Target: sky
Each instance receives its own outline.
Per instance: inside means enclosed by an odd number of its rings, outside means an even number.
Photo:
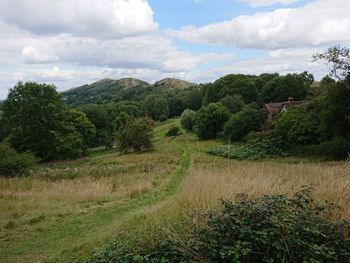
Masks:
[[[174,77],[198,83],[210,82],[225,75],[233,73],[256,74],[277,72],[283,74],[307,71],[312,72],[317,80],[328,73],[327,66],[320,62],[312,62],[312,55],[334,45],[350,46],[350,0],[344,0],[54,0],[0,0],[0,100],[6,98],[9,90],[19,81],[32,81],[54,84],[59,91],[86,84],[105,78],[119,79],[127,77],[138,78],[152,83],[163,78]]]

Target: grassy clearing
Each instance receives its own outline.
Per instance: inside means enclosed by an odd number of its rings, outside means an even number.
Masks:
[[[108,151],[104,154],[100,152],[89,158],[72,162],[65,162],[44,165],[36,168],[29,177],[24,178],[0,179],[0,222],[1,226],[0,241],[0,256],[1,262],[26,262],[30,260],[46,262],[61,262],[68,261],[73,257],[80,257],[89,253],[91,249],[111,237],[123,222],[131,218],[144,208],[155,205],[165,200],[176,192],[188,170],[190,162],[190,154],[184,154],[184,146],[170,143],[166,137],[164,140],[157,142],[155,151],[138,154],[132,154],[120,156],[116,153]],[[167,145],[176,145],[173,149]]]
[[[218,198],[232,198],[237,193],[245,193],[252,197],[268,194],[284,194],[291,195],[303,185],[313,185],[315,197],[320,200],[326,200],[340,205],[344,208],[332,216],[336,218],[350,220],[350,162],[318,162],[296,158],[288,158],[257,161],[235,161],[206,154],[207,150],[220,144],[218,141],[198,141],[194,135],[186,134],[173,138],[164,138],[164,134],[178,120],[155,127],[155,150],[139,154],[118,155],[116,152],[99,150],[88,158],[72,162],[53,163],[37,167],[28,178],[0,179],[0,262],[68,262],[73,258],[77,259],[86,257],[95,249],[99,250],[105,245],[107,240],[113,240],[117,237],[118,242],[131,248],[150,246],[162,238],[169,237],[180,241],[194,225],[201,224],[195,213],[205,211],[218,204]]]
[[[238,193],[244,193],[253,198],[263,195],[285,194],[289,196],[302,188],[302,186],[309,185],[315,188],[313,192],[316,199],[322,201],[327,201],[341,206],[342,209],[337,212],[334,216],[338,219],[350,220],[350,162],[321,163],[303,162],[296,163],[280,162],[273,161],[253,162],[244,161],[242,162],[196,156],[188,178],[182,192],[178,197],[178,206],[184,209],[194,211],[203,211],[215,206],[220,198],[226,198],[231,199]]]

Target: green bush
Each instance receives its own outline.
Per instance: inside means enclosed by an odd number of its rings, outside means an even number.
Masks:
[[[246,159],[255,160],[270,157],[279,157],[286,156],[285,145],[283,139],[279,137],[275,137],[270,135],[266,137],[255,139],[242,146],[238,146],[234,145],[235,146],[222,145],[209,149],[208,153],[214,155],[232,159],[242,160]]]
[[[347,234],[350,230],[350,222],[339,222],[331,220],[327,217],[336,207],[318,203],[311,196],[310,189],[305,188],[295,194],[290,198],[283,195],[265,196],[254,199],[248,199],[246,195],[238,195],[235,202],[223,200],[222,206],[203,216],[204,223],[193,227],[193,231],[184,237],[180,237],[175,234],[167,240],[159,241],[157,246],[152,249],[144,250],[140,247],[131,252],[118,242],[114,243],[103,252],[95,255],[89,260],[84,262],[96,263],[110,262],[253,262],[349,262],[350,252],[350,242]]]
[[[192,131],[194,128],[195,123],[196,119],[196,112],[192,110],[188,109],[187,109],[182,113],[181,118],[181,125],[185,130]]]
[[[0,144],[0,176],[7,177],[21,176],[26,174],[33,165],[34,165],[35,159],[33,155],[28,153],[18,153],[12,148],[9,145],[5,144]]]
[[[166,134],[166,136],[170,137],[177,136],[181,134],[181,132],[179,128],[180,127],[174,126],[170,128]]]
[[[310,155],[317,156],[330,160],[344,160],[350,157],[350,139],[341,137],[336,137],[332,139],[332,140],[324,142],[318,145],[313,145],[304,147],[303,150],[303,155]]]
[[[235,141],[239,141],[246,135],[250,132],[260,130],[263,122],[264,121],[264,117],[261,111],[248,107],[247,106],[244,110],[231,116],[231,118],[225,123],[224,128],[224,135],[229,138]]]

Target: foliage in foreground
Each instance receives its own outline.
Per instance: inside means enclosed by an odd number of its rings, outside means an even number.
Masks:
[[[338,222],[327,219],[336,207],[318,203],[312,197],[309,188],[305,188],[290,198],[283,195],[265,196],[254,199],[249,199],[244,195],[238,195],[235,202],[223,200],[221,207],[204,216],[205,224],[193,228],[193,232],[187,237],[170,238],[161,242],[151,250],[146,251],[139,248],[130,251],[120,242],[114,243],[103,252],[95,255],[84,263],[107,262],[348,262],[350,255],[350,243],[346,234],[350,229],[349,222]]]
[[[29,169],[33,166],[35,161],[34,156],[28,153],[17,153],[14,149],[9,146],[11,145],[4,144],[0,144],[0,176],[7,177],[21,176],[24,175],[29,172]]]
[[[269,136],[269,137],[255,139],[246,144],[242,146],[238,146],[234,145],[232,146],[226,145],[222,145],[209,149],[208,153],[214,155],[232,159],[236,159],[240,160],[247,159],[255,160],[263,158],[271,157],[276,156],[281,157],[286,155],[286,152],[283,150],[285,146],[282,138],[278,137]]]

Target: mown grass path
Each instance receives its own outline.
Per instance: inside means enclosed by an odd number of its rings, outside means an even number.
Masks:
[[[69,262],[74,257],[86,256],[93,249],[103,244],[103,242],[113,237],[113,235],[123,223],[144,211],[169,199],[177,193],[181,188],[182,184],[188,173],[191,162],[191,154],[182,140],[176,143],[172,141],[168,147],[174,147],[181,148],[182,152],[181,164],[173,171],[167,184],[157,189],[153,189],[149,192],[141,193],[131,198],[123,200],[125,202],[112,203],[92,209],[77,215],[59,218],[52,224],[21,239],[16,241],[16,247],[0,244],[0,262]]]

